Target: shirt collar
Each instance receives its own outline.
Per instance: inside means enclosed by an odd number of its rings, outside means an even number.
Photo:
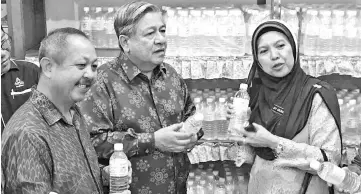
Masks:
[[[52,102],[42,93],[36,89],[36,85],[32,87],[32,93],[30,99],[31,103],[38,109],[40,113],[45,119],[49,126],[51,126],[57,122],[62,119],[66,122],[66,120],[60,112]],[[76,105],[74,105],[71,109],[75,110],[74,112],[74,116],[79,113],[78,109]]]
[[[19,70],[19,69],[16,63],[15,64],[15,60],[14,62],[11,58],[10,61],[10,67],[9,71],[14,69]]]
[[[132,62],[129,59],[125,57],[118,57],[117,62],[117,64],[119,64],[123,70],[126,76],[128,77],[129,81],[132,81],[135,77],[141,73],[140,69]],[[154,76],[157,78],[161,75],[164,76],[166,75],[167,70],[163,62],[162,64],[158,65],[153,71]]]

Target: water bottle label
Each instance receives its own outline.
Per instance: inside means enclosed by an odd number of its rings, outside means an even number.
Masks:
[[[346,37],[349,38],[356,38],[357,34],[357,29],[355,28],[347,28],[348,30],[346,32]]]
[[[339,25],[335,26],[333,26],[333,35],[336,36],[343,36],[344,29],[343,26]]]
[[[325,28],[321,28],[320,38],[323,39],[332,39],[332,29]]]
[[[357,120],[355,119],[349,119],[348,126],[348,128],[353,128],[353,129],[357,128]]]
[[[129,176],[128,175],[128,164],[127,160],[119,158],[115,158],[110,160],[110,176],[119,177]]]

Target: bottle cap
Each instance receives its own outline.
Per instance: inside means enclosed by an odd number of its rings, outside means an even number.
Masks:
[[[320,169],[321,165],[321,163],[315,160],[312,160],[310,163],[310,168],[312,168],[314,170],[318,171]]]
[[[114,150],[117,151],[123,151],[123,144],[121,143],[115,143],[114,146]]]
[[[194,103],[200,103],[201,101],[201,99],[197,97],[197,98],[194,99]]]
[[[225,98],[221,97],[220,99],[219,97],[219,102],[224,103],[225,102]]]
[[[243,90],[247,90],[247,86],[248,88],[247,84],[243,83],[240,84],[240,89]]]

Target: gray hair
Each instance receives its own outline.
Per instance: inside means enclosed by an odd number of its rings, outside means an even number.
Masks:
[[[161,12],[161,9],[155,5],[142,1],[136,1],[124,5],[122,6],[118,9],[114,23],[114,27],[118,40],[120,35],[124,35],[129,36],[133,35],[136,31],[136,30],[135,26],[142,17],[146,14],[150,12]],[[124,53],[124,51],[120,44],[119,45],[122,53]]]
[[[55,60],[56,63],[61,64],[63,61],[66,54],[66,49],[68,44],[67,37],[71,35],[75,35],[78,36],[83,37],[90,41],[87,35],[83,32],[77,29],[69,27],[65,27],[67,28],[62,28],[56,29],[48,33],[48,35],[41,41],[39,51],[39,63],[43,57],[48,57],[54,60]]]

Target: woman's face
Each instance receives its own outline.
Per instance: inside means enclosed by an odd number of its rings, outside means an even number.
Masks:
[[[265,33],[259,37],[257,47],[257,57],[263,71],[270,75],[274,77],[284,77],[290,73],[294,65],[295,60],[293,55],[293,51],[290,43],[285,35],[279,32],[275,31],[270,31]]]

